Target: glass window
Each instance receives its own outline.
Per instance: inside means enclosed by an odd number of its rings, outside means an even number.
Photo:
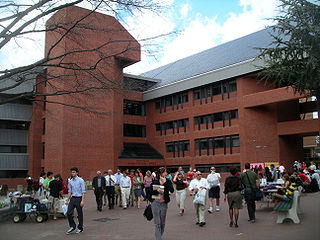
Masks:
[[[219,138],[215,138],[215,148],[224,148],[224,138],[222,137],[217,137]]]
[[[124,124],[123,130],[125,138],[126,137],[146,137],[146,126],[142,125],[136,125],[128,124]]]
[[[29,128],[30,123],[29,122],[15,121],[0,120],[0,129],[9,129],[24,130],[28,130]]]
[[[238,90],[237,89],[236,79],[232,80],[229,82],[229,92],[233,92]]]
[[[200,89],[196,89],[192,92],[194,92],[194,100],[196,100],[200,99]]]
[[[222,121],[222,113],[215,113],[214,116],[214,120],[215,122],[220,121]]]
[[[237,119],[238,117],[238,110],[232,110],[231,113],[231,119]]]
[[[0,153],[27,153],[27,146],[22,146],[6,145],[0,145]]]
[[[166,151],[169,152],[173,152],[174,146],[174,144],[172,143],[166,143]]]
[[[161,126],[159,122],[157,125],[156,123],[156,131],[160,131],[161,130]]]
[[[218,84],[214,84],[212,88],[213,94],[213,96],[218,95],[222,94],[221,93],[221,87],[219,82]]]
[[[160,109],[160,100],[159,100],[155,102],[155,107],[156,109]]]
[[[235,147],[239,147],[240,146],[239,135],[235,135],[233,136],[232,137],[232,146]]]
[[[185,141],[183,142],[184,146],[184,151],[190,151],[190,145],[189,141]]]
[[[145,116],[144,105],[144,103],[142,102],[128,100],[124,99],[123,108],[123,113],[125,114],[132,115]]]
[[[172,101],[172,96],[167,96],[166,99],[166,106],[172,106],[173,102]]]
[[[182,97],[183,104],[184,103],[188,102],[188,93],[184,93]]]

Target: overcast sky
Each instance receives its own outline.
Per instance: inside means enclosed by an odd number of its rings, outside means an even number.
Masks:
[[[278,0],[165,0],[169,7],[158,14],[147,12],[138,12],[131,16],[123,19],[122,24],[137,40],[152,37],[171,32],[176,33],[165,37],[154,39],[148,42],[141,42],[142,47],[142,58],[141,62],[126,68],[124,72],[138,74],[158,67],[223,43],[237,38],[262,29],[273,23],[268,19],[278,14],[276,13]],[[44,35],[38,34],[35,41],[23,39],[23,41],[11,42],[5,48],[0,50],[0,61],[1,69],[14,67],[32,63],[33,61],[41,59],[44,53]]]

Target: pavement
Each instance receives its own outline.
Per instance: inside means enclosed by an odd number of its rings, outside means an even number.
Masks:
[[[203,239],[207,240],[211,239],[218,240],[257,240],[262,240],[279,239],[283,240],[320,239],[320,192],[304,194],[301,197],[301,204],[303,212],[300,216],[301,224],[295,224],[289,220],[281,224],[276,224],[276,220],[277,214],[272,211],[272,207],[268,207],[265,203],[257,203],[256,223],[250,223],[247,221],[248,217],[246,206],[240,211],[239,218],[239,228],[229,228],[228,206],[221,197],[221,210],[212,214],[206,213],[206,226],[202,227],[195,225],[195,212],[192,202],[192,197],[188,196],[186,200],[186,207],[184,215],[180,217],[178,208],[175,201],[175,194],[171,195],[171,201],[169,205],[167,214],[165,232],[163,236],[163,240],[198,240]],[[27,218],[25,222],[14,224],[11,219],[0,223],[0,239],[20,240],[29,239],[35,240],[42,239],[49,240],[80,239],[87,239],[128,240],[126,239],[149,240],[154,239],[154,226],[153,221],[148,221],[142,216],[146,202],[143,202],[141,208],[129,207],[126,211],[116,206],[114,210],[110,210],[105,207],[101,213],[97,211],[93,191],[89,190],[86,195],[84,211],[84,232],[80,234],[65,235],[65,231],[69,228],[67,220],[61,216],[56,220],[49,220],[43,223],[36,223],[34,219]]]

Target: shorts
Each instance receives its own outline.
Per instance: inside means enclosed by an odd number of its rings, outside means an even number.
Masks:
[[[283,195],[283,200],[288,202],[289,201],[291,200],[285,195]]]
[[[214,198],[219,199],[220,197],[220,186],[218,186],[210,188],[209,193],[209,198]]]
[[[51,204],[50,205],[52,210],[54,209],[58,209],[60,207],[59,198],[56,198],[52,196],[49,196],[49,199],[48,199]]]

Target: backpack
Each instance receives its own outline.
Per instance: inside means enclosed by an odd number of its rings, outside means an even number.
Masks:
[[[37,191],[38,191],[40,187],[40,183],[39,179],[35,179],[37,180],[34,180],[32,185],[34,190]]]

